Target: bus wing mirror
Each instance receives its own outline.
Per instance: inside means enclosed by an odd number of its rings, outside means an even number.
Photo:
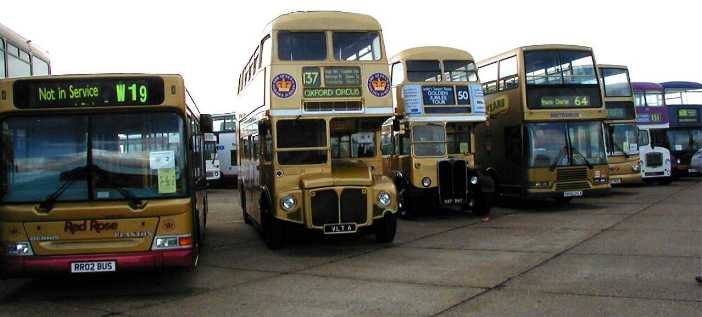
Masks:
[[[213,132],[213,120],[211,115],[209,114],[201,114],[200,117],[200,127],[201,133],[209,133]]]

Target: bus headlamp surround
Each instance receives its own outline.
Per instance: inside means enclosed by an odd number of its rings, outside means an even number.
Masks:
[[[389,206],[391,202],[391,198],[390,194],[384,191],[382,191],[378,193],[377,198],[377,202],[380,207],[385,208]]]
[[[429,187],[431,184],[432,183],[431,178],[427,177],[423,177],[425,178],[422,178],[422,185],[425,187]]]
[[[296,207],[297,202],[295,198],[291,195],[288,195],[280,199],[280,205],[285,211],[289,211]]]
[[[6,249],[6,254],[9,256],[30,256],[34,255],[33,252],[30,242],[15,242],[7,244]]]

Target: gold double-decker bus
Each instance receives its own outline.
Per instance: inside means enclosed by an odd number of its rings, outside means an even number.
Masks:
[[[411,48],[403,51],[392,58],[391,67],[396,116],[384,124],[381,142],[386,174],[394,180],[398,193],[398,207],[401,216],[410,216],[424,206],[429,207],[437,206],[471,208],[478,216],[489,212],[490,195],[494,189],[490,176],[482,175],[475,163],[475,126],[486,121],[485,103],[473,57],[468,52],[453,48],[432,46]]]
[[[604,123],[604,132],[608,158],[610,183],[613,185],[638,183],[642,182],[640,166],[638,143],[639,137],[633,95],[627,66],[615,65],[602,65],[597,65],[601,81],[604,88],[604,101],[607,112],[607,119]]]
[[[281,248],[286,241],[285,228],[296,225],[328,234],[353,233],[365,228],[374,230],[378,242],[392,242],[396,229],[396,191],[391,179],[383,175],[383,166],[379,143],[382,123],[393,115],[392,96],[381,26],[375,19],[367,15],[339,12],[296,12],[279,16],[269,24],[240,75],[238,93],[239,132],[240,192],[244,220],[260,228],[269,248]]]
[[[42,273],[92,273],[176,267],[190,269],[197,265],[200,244],[205,232],[207,209],[206,181],[204,171],[202,133],[211,130],[211,118],[201,115],[186,90],[180,75],[118,74],[95,75],[45,76],[0,80],[0,192],[0,273],[5,276],[29,276]]]
[[[478,63],[480,77],[488,109],[488,121],[477,129],[479,151],[478,164],[495,179],[499,193],[506,196],[551,198],[565,202],[588,193],[605,192],[610,189],[607,160],[602,125],[607,116],[602,96],[601,86],[592,49],[588,47],[568,45],[538,45],[517,48]]]

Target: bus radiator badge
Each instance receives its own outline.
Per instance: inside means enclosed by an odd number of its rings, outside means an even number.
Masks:
[[[277,97],[282,98],[288,98],[294,95],[296,88],[296,82],[293,76],[285,73],[277,74],[273,79],[272,84],[272,88],[273,92]]]
[[[368,88],[370,93],[376,97],[383,97],[389,93],[390,91],[389,78],[385,74],[381,73],[374,73],[369,76],[368,83]]]

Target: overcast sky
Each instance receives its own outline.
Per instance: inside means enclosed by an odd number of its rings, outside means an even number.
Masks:
[[[317,1],[307,0],[285,1],[192,1],[131,0],[107,1],[32,0],[28,1],[3,1],[0,22],[49,51],[54,74],[112,72],[178,73],[183,75],[190,90],[203,112],[215,113],[235,111],[235,80],[268,22],[280,14],[301,10],[338,10],[365,13],[375,16],[382,24],[389,56],[406,48],[423,45],[440,45],[457,47],[469,51],[479,60],[521,45],[557,43],[593,46],[598,63],[629,65],[633,81],[702,80],[702,62],[700,54],[700,22],[702,1],[601,1],[597,0],[579,1],[507,1],[379,1]]]

